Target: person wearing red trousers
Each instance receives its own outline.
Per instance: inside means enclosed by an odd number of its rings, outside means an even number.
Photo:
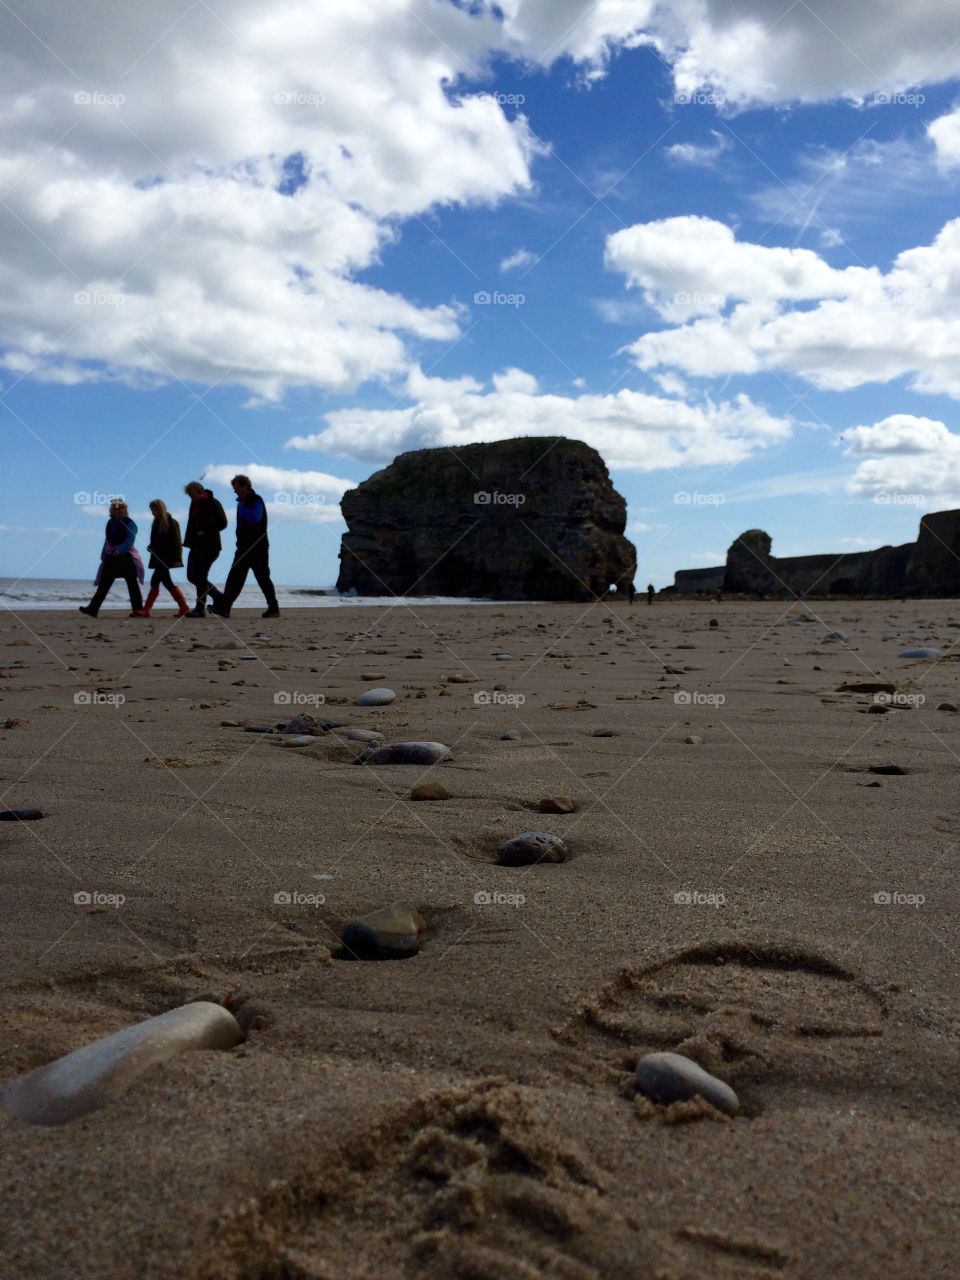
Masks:
[[[176,519],[170,515],[163,501],[155,498],[150,504],[150,509],[154,517],[148,549],[151,553],[148,568],[153,570],[149,593],[144,607],[137,612],[138,617],[150,617],[152,608],[159,594],[160,586],[166,587],[178,606],[178,617],[186,616],[190,609],[180,589],[173,583],[171,569],[182,567],[182,542],[180,528]]]

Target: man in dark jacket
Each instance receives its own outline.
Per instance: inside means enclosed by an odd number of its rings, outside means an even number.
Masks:
[[[187,564],[187,579],[196,588],[197,598],[196,607],[185,616],[191,617],[205,617],[205,597],[209,594],[214,599],[218,593],[209,581],[209,572],[222,550],[220,532],[226,528],[228,521],[222,506],[209,489],[195,481],[185,485],[185,492],[191,500],[186,531],[182,544],[189,549]]]
[[[270,576],[267,509],[263,500],[253,489],[249,477],[241,474],[234,477],[231,483],[237,498],[237,551],[222,594],[216,592],[210,611],[227,619],[233,604],[243,588],[248,572],[252,571],[266,599],[267,609],[262,616],[267,618],[280,616],[275,589]]]

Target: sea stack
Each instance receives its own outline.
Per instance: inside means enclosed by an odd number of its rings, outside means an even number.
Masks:
[[[485,444],[407,452],[344,496],[341,504],[348,531],[342,538],[338,590],[368,596],[398,595],[472,597],[508,600],[590,600],[604,594],[613,583],[627,587],[636,570],[636,549],[624,535],[627,504],[613,488],[606,466],[597,451],[582,442],[558,437],[526,437]]]

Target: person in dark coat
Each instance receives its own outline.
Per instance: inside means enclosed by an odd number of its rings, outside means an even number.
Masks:
[[[179,523],[168,511],[164,502],[158,498],[150,502],[150,510],[154,517],[148,549],[151,554],[148,567],[153,570],[149,592],[145,606],[138,612],[137,616],[150,618],[152,607],[158,597],[160,585],[170,592],[178,606],[178,617],[184,616],[189,612],[187,603],[180,589],[173,583],[170,570],[182,567],[182,543]]]
[[[229,618],[231,608],[245,583],[248,572],[252,571],[266,599],[267,609],[262,616],[267,618],[280,616],[275,589],[269,573],[269,545],[267,533],[268,521],[267,510],[263,499],[254,491],[249,477],[241,474],[234,477],[231,483],[237,498],[237,549],[223,592],[214,595],[211,611],[221,617]]]
[[[117,500],[111,502],[100,564],[96,579],[97,590],[88,605],[79,607],[80,611],[95,619],[113,583],[121,577],[127,584],[131,605],[131,616],[136,616],[143,605],[140,583],[143,577],[143,567],[134,545],[138,529],[136,523],[130,518],[126,502]]]
[[[197,618],[204,617],[206,613],[205,597],[216,598],[218,593],[209,580],[210,569],[222,551],[221,533],[227,526],[228,520],[221,503],[216,499],[211,491],[195,480],[185,485],[185,492],[191,501],[183,544],[188,549],[187,570],[188,581],[195,587],[197,595],[196,605],[186,616]]]

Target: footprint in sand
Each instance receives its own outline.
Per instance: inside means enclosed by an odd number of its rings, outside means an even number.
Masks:
[[[333,1277],[358,1275],[357,1262],[362,1259],[363,1274],[393,1280],[415,1276],[430,1280],[541,1280],[600,1280],[604,1277],[652,1274],[649,1244],[639,1225],[612,1208],[605,1195],[605,1179],[586,1156],[558,1136],[557,1124],[539,1091],[495,1080],[424,1096],[338,1151],[325,1151],[316,1170],[266,1194],[256,1205],[221,1220],[216,1233],[214,1274],[222,1280],[251,1275]]]
[[[818,951],[795,943],[751,945],[734,941],[690,946],[670,957],[636,969],[626,969],[584,1003],[575,1019],[555,1033],[562,1040],[595,1046],[600,1038],[630,1050],[615,1057],[618,1066],[633,1071],[640,1056],[659,1049],[686,1055],[738,1091],[746,1115],[760,1111],[766,1084],[808,1082],[855,1093],[862,1088],[862,1053],[865,1040],[883,1035],[887,1009],[883,995],[859,975]]]

